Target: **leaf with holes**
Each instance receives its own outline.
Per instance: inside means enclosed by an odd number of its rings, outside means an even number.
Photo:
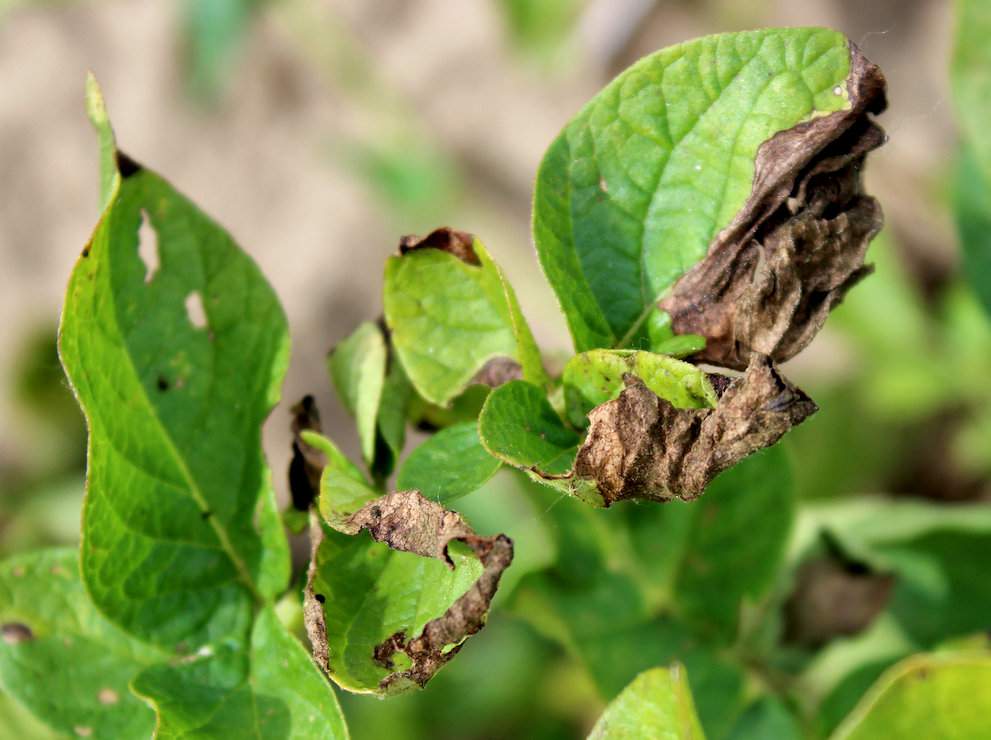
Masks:
[[[288,633],[271,607],[264,607],[255,619],[248,651],[239,651],[226,644],[207,654],[198,654],[184,661],[148,668],[134,680],[134,691],[154,707],[158,715],[156,738],[200,737],[275,738],[346,740],[349,736],[336,696],[297,639]]]
[[[746,366],[751,349],[784,360],[812,337],[836,299],[860,277],[867,240],[877,231],[880,217],[875,202],[859,197],[859,168],[864,153],[882,142],[864,114],[883,108],[883,77],[840,33],[823,29],[791,28],[715,35],[667,48],[641,60],[616,78],[573,119],[549,148],[539,169],[534,200],[533,233],[540,260],[564,310],[576,349],[656,346],[672,334],[699,334],[707,340],[706,357],[719,363]],[[774,221],[781,229],[767,234],[767,252],[776,254],[763,283],[751,280],[755,229],[778,209],[793,209]],[[842,214],[834,218],[819,197],[819,181],[802,184],[817,171],[841,173],[851,185],[826,196]],[[757,327],[747,323],[758,314],[768,321]],[[796,261],[792,250],[817,253]],[[682,291],[678,282],[691,272]],[[842,239],[821,237],[835,231]]]
[[[52,729],[66,735],[104,737],[150,737],[155,725],[154,713],[129,691],[129,682],[145,667],[175,656],[169,652],[137,641],[103,617],[88,599],[80,578],[77,554],[71,550],[52,550],[14,557],[0,563],[0,621],[4,638],[0,645],[0,685],[8,693]]]
[[[170,649],[181,643],[187,650],[218,640],[247,640],[254,606],[273,598],[286,586],[289,574],[288,550],[261,447],[260,426],[277,400],[288,357],[289,342],[284,311],[255,264],[224,231],[162,179],[117,151],[109,202],[69,281],[59,339],[60,355],[89,426],[87,493],[84,505],[81,559],[84,582],[98,609],[131,633]],[[141,222],[150,223],[157,237],[159,268],[150,278],[137,250]],[[205,326],[195,326],[186,308],[191,296],[199,296]],[[95,84],[89,88],[91,110],[104,110]],[[112,136],[105,116],[93,119],[103,138]]]
[[[467,233],[448,229],[439,229],[423,239],[407,238],[402,241],[399,255],[389,258],[385,272],[384,306],[392,341],[410,381],[423,398],[431,403],[446,406],[472,383],[495,386],[514,378],[522,378],[542,386],[546,380],[539,353],[511,286],[479,240]]]

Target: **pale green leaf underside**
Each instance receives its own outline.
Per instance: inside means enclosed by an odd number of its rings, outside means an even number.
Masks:
[[[809,118],[849,107],[845,84],[850,68],[849,48],[843,35],[822,28],[768,29],[710,36],[658,51],[629,68],[597,95],[569,124],[549,148],[538,172],[534,201],[533,234],[543,268],[557,294],[578,351],[639,341],[655,301],[705,254],[713,237],[733,219],[750,194],[756,151],[768,138]]]
[[[655,668],[640,674],[606,709],[589,735],[589,740],[704,740],[704,736],[696,714],[685,670],[682,666],[676,664],[668,668]]]
[[[441,503],[445,505],[480,488],[501,468],[501,461],[489,454],[479,439],[477,422],[472,421],[454,425],[438,432],[414,450],[404,462],[397,479],[397,490],[419,490],[424,497]]]
[[[87,494],[83,514],[82,571],[88,590],[100,610],[133,634],[170,647],[182,642],[189,648],[217,638],[247,637],[253,601],[271,598],[285,587],[289,573],[288,551],[261,446],[260,427],[277,400],[289,355],[286,319],[274,293],[250,258],[217,225],[154,173],[129,166],[125,177],[116,178],[113,195],[69,282],[60,332],[60,356],[88,421],[89,435]],[[151,275],[139,255],[138,232],[143,220],[154,230],[159,266]]]
[[[20,642],[0,641],[0,686],[51,728],[66,735],[91,734],[95,737],[118,738],[149,737],[154,726],[154,713],[128,690],[130,681],[144,667],[170,657],[168,653],[135,640],[105,619],[89,601],[79,576],[78,561],[75,551],[53,550],[14,557],[0,564],[0,625],[18,624],[28,628],[34,638]]]
[[[991,658],[984,654],[966,655],[916,655],[896,665],[883,675],[833,736],[833,740],[873,740],[877,738],[938,738],[942,740],[965,740],[991,736]]]
[[[477,238],[472,247],[481,265],[468,264],[449,252],[432,248],[419,248],[388,259],[385,272],[384,309],[392,340],[409,379],[423,398],[432,403],[445,406],[465,389],[488,361],[498,358],[508,359],[520,364],[524,378],[538,384],[546,381],[537,348],[511,287]]]
[[[133,689],[154,706],[158,714],[157,737],[162,739],[196,737],[255,738],[262,740],[277,738],[342,740],[349,736],[335,693],[300,643],[279,622],[272,607],[266,607],[257,615],[251,637],[250,652],[245,654],[222,647],[216,654],[198,657],[186,663],[151,667],[136,678]]]
[[[472,586],[482,573],[482,564],[467,548],[454,541],[448,547],[455,566],[452,571],[442,560],[393,550],[363,534],[352,536],[325,528],[324,538],[315,556],[315,574],[310,583],[313,593],[323,600],[331,677],[342,687],[357,692],[378,692],[380,682],[389,675],[410,666],[402,664],[403,653],[394,654],[395,665],[391,670],[374,660],[375,648],[397,632],[404,632],[409,639],[418,636],[427,622],[439,617]]]
[[[578,428],[586,426],[586,415],[593,408],[617,397],[625,386],[624,375],[630,373],[641,379],[650,390],[677,408],[713,408],[718,400],[705,372],[695,366],[666,355],[630,350],[594,350],[574,356],[566,365],[562,378],[569,419]]]
[[[336,346],[328,358],[328,369],[337,392],[347,409],[355,417],[363,458],[370,464],[374,458],[378,416],[385,381],[387,354],[385,341],[379,328],[370,322],[364,322],[346,339]]]

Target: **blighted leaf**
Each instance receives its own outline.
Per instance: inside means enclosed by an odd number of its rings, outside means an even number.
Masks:
[[[391,332],[391,339],[410,381],[423,398],[434,404],[445,406],[472,383],[495,386],[518,377],[540,385],[547,383],[540,356],[512,289],[501,271],[478,240],[470,234],[450,229],[439,229],[422,239],[407,237],[400,243],[400,254],[389,259],[386,266],[384,300],[386,320]]]
[[[216,639],[246,639],[253,603],[271,598],[285,587],[289,574],[288,551],[261,446],[261,425],[277,400],[288,357],[288,334],[283,310],[255,264],[224,231],[162,179],[117,151],[110,200],[69,281],[60,331],[60,357],[86,416],[89,432],[87,493],[83,511],[81,563],[87,589],[100,611],[137,636],[170,648],[181,642],[190,650]],[[148,270],[139,253],[139,226],[149,226],[159,262],[156,271]],[[90,110],[104,110],[94,84],[89,88]],[[93,122],[111,137],[105,117]]]
[[[456,514],[412,491],[402,491],[378,497],[357,508],[348,491],[344,502],[321,503],[321,512],[331,509],[330,530],[315,520],[311,530],[313,550],[304,603],[307,630],[316,662],[341,686],[352,691],[394,694],[422,686],[459,651],[463,641],[482,628],[501,575],[513,558],[512,542],[506,536],[480,537]],[[325,487],[320,498],[333,498],[340,492]],[[365,529],[372,540],[357,535]]]
[[[704,735],[697,716],[684,667],[677,663],[667,668],[655,668],[640,674],[606,709],[593,728],[589,736],[591,740],[704,740]]]
[[[248,650],[234,650],[227,644],[219,646],[216,651],[200,652],[182,661],[151,667],[134,679],[134,690],[154,707],[158,715],[155,738],[215,737],[320,739],[344,740],[349,737],[345,721],[333,689],[310,659],[304,648],[278,620],[272,607],[264,607],[256,617]]]
[[[588,413],[589,431],[583,442],[563,424],[539,389],[524,383],[513,383],[492,392],[478,421],[481,439],[491,453],[510,464],[525,470],[536,480],[556,487],[592,504],[608,506],[623,499],[669,500],[697,498],[719,473],[757,451],[774,444],[786,432],[816,410],[814,402],[783,378],[768,358],[756,355],[744,376],[734,379],[714,375],[698,384],[701,399],[710,393],[718,397],[715,408],[679,408],[658,396],[636,374],[624,373],[625,387],[615,399],[598,405]]]
[[[0,683],[5,691],[51,728],[65,735],[104,737],[150,737],[155,724],[153,712],[129,691],[130,680],[144,667],[173,657],[168,652],[139,642],[104,618],[90,602],[80,579],[77,553],[67,550],[52,550],[14,557],[0,564]]]
[[[364,322],[346,339],[333,348],[327,360],[328,369],[338,394],[347,409],[355,418],[363,458],[370,464],[374,459],[378,418],[386,374],[387,348],[381,331],[374,323]]]
[[[919,655],[907,659],[886,672],[832,737],[836,740],[873,740],[877,738],[931,738],[968,740],[991,735],[991,658],[984,654]]]
[[[788,357],[813,335],[826,311],[862,273],[863,249],[880,221],[874,200],[859,195],[858,168],[866,151],[881,142],[865,114],[883,109],[883,77],[840,33],[823,29],[791,28],[714,35],[665,49],[639,61],[598,94],[568,125],[544,156],[536,184],[533,232],[542,265],[562,304],[577,350],[640,344],[657,312],[656,302],[674,289],[660,307],[672,314],[674,332],[703,335],[709,345],[702,356],[718,364],[745,367],[751,352]],[[746,319],[733,297],[775,320],[774,331]],[[775,274],[784,280],[779,291],[772,281]],[[748,290],[745,283],[756,275],[760,279]]]
[[[616,398],[624,387],[624,375],[631,374],[639,378],[648,389],[678,409],[716,407],[717,396],[705,372],[693,365],[662,354],[628,350],[593,350],[575,356],[566,364],[562,379],[569,420],[577,429],[587,426],[586,416],[593,408]]]
[[[575,460],[574,476],[593,480],[607,505],[622,499],[689,500],[698,497],[716,475],[756,451],[774,444],[787,431],[816,410],[815,404],[803,393],[782,377],[767,357],[755,356],[745,374],[724,386],[715,409],[678,409],[660,398],[635,376],[626,375],[627,388],[617,398],[594,409],[589,415],[590,425],[588,435]]]
[[[312,396],[307,395],[291,408],[292,455],[288,472],[289,485],[293,508],[301,512],[306,512],[319,495],[320,479],[327,462],[327,458],[321,446],[312,444],[304,437],[304,433],[319,435],[322,431],[319,413]]]
[[[501,461],[489,454],[479,439],[477,422],[472,421],[458,424],[442,429],[414,450],[404,462],[397,479],[397,487],[401,490],[419,490],[424,497],[445,505],[480,488],[501,468]]]

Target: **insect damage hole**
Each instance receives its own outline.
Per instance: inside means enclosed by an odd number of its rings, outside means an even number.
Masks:
[[[204,305],[200,291],[193,291],[185,298],[185,306],[188,318],[193,327],[199,329],[207,328],[207,320]]]
[[[138,233],[138,254],[145,266],[145,284],[150,283],[156,274],[160,266],[160,258],[157,233],[146,210],[142,209],[141,214],[141,222]]]

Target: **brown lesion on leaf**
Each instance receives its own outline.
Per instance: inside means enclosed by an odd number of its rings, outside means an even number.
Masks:
[[[27,625],[17,622],[9,622],[0,626],[0,630],[4,643],[10,645],[14,645],[30,641],[34,638],[33,632]]]
[[[885,142],[885,135],[869,116],[886,108],[885,81],[882,73],[851,44],[851,73],[847,83],[850,108],[813,119],[772,137],[758,151],[751,195],[732,223],[715,238],[705,259],[684,275],[658,305],[672,317],[672,325],[677,334],[698,334],[706,337],[706,347],[692,359],[737,369],[745,368],[754,354],[765,354],[782,363],[805,348],[849,289],[873,269],[863,264],[868,244],[882,227],[882,212],[876,200],[862,192],[862,169],[867,154]]]
[[[391,673],[380,682],[380,690],[387,693],[398,691],[411,685],[423,687],[439,669],[456,655],[464,640],[482,629],[503,572],[511,563],[513,556],[513,542],[503,534],[487,537],[477,535],[459,514],[423,497],[418,491],[401,491],[385,495],[367,504],[338,525],[340,531],[354,535],[365,529],[375,540],[383,542],[393,549],[442,560],[451,568],[455,566],[448,552],[450,542],[459,541],[468,546],[483,565],[483,572],[467,591],[440,616],[428,622],[418,636],[409,640],[403,631],[392,634],[375,648],[371,659],[378,664],[392,670],[396,653],[405,653],[411,664],[409,668]],[[316,556],[323,534],[319,520],[314,514],[311,525],[312,549],[310,571],[304,601],[304,616],[315,660],[327,673],[331,671],[322,603],[316,599],[312,587],[316,574]]]
[[[479,267],[481,263],[473,247],[474,235],[470,233],[448,227],[439,227],[425,237],[413,235],[402,236],[399,243],[399,254],[403,255],[412,250],[428,248],[438,249],[450,253],[465,263]]]
[[[318,495],[322,472],[327,463],[325,455],[319,450],[306,443],[301,436],[301,431],[308,430],[320,433],[322,429],[318,410],[313,396],[307,395],[291,408],[292,417],[291,430],[293,436],[292,445],[292,455],[288,471],[289,488],[293,507],[300,511],[307,511]]]
[[[715,409],[678,409],[649,390],[641,380],[630,373],[624,376],[626,387],[617,398],[593,409],[588,416],[590,423],[588,434],[577,455],[573,475],[593,480],[606,506],[625,498],[664,501],[676,499],[691,500],[700,496],[714,477],[752,453],[776,443],[784,433],[818,410],[813,401],[779,373],[773,362],[766,356],[754,354],[744,376],[715,383],[720,397]]]
[[[134,175],[139,173],[144,169],[142,165],[120,150],[118,149],[115,153],[116,166],[122,178],[126,179]]]
[[[489,359],[471,379],[470,384],[480,384],[494,388],[510,381],[523,378],[522,365],[512,358],[500,356]]]
[[[875,572],[861,563],[829,555],[807,561],[799,568],[794,589],[784,606],[784,638],[786,642],[817,649],[835,638],[854,635],[864,631],[885,608],[889,602],[896,580],[893,574]]]

